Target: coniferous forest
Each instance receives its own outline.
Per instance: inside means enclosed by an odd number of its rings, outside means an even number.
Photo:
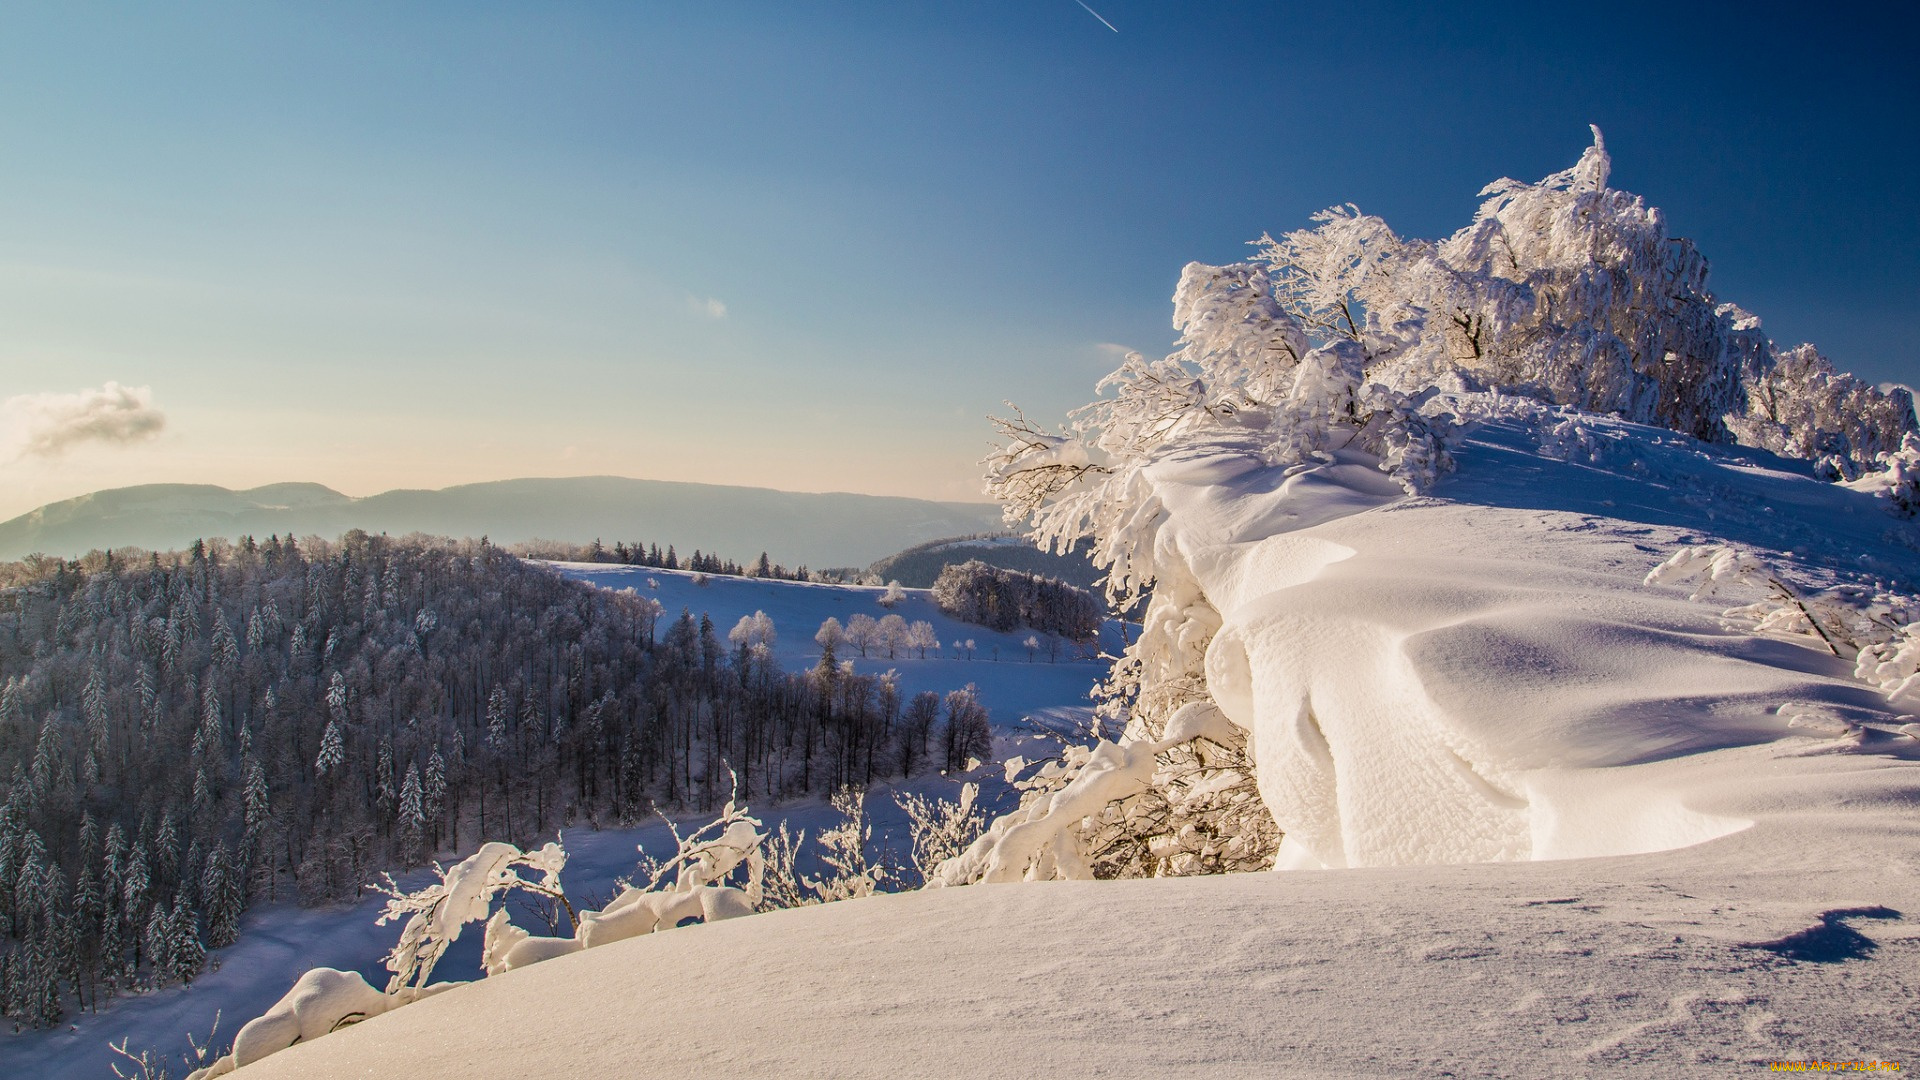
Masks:
[[[660,806],[707,807],[727,798],[736,781],[745,797],[778,798],[913,772],[939,744],[940,698],[926,692],[904,703],[892,677],[855,674],[828,654],[809,672],[782,672],[764,647],[729,644],[703,616],[667,617],[649,596],[593,589],[481,541],[347,534],[338,541],[198,542],[190,552],[17,564],[0,598],[0,1007],[19,1025],[48,1025],[121,989],[192,979],[208,950],[231,943],[247,905],[263,900],[349,899],[380,870],[414,865],[490,838],[525,844],[570,821],[633,822]],[[959,690],[944,702],[962,731],[981,726],[971,695]]]

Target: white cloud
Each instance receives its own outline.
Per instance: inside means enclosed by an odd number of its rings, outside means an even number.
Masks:
[[[709,297],[704,298],[690,295],[687,298],[687,307],[695,314],[713,320],[722,320],[729,314],[726,304],[717,298]]]
[[[165,426],[165,414],[152,405],[151,387],[126,387],[110,380],[98,389],[83,389],[77,392],[18,395],[0,402],[0,452],[7,460],[58,456],[77,444],[93,441],[124,446],[156,436]]]
[[[1902,383],[1890,381],[1878,384],[1877,389],[1882,393],[1889,393],[1896,388],[1903,389],[1916,398],[1920,400],[1920,391],[1916,391],[1912,386]]]

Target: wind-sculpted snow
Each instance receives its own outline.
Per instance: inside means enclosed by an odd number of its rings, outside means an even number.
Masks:
[[[1278,865],[1335,867],[1629,854],[1698,843],[1751,825],[1749,802],[1734,794],[1744,768],[1718,752],[1757,744],[1804,745],[1781,706],[1810,705],[1913,756],[1886,699],[1812,639],[1763,638],[1723,626],[1718,609],[1641,580],[1673,548],[1702,534],[1663,522],[1726,518],[1730,531],[1783,552],[1799,547],[1807,571],[1821,573],[1823,545],[1854,553],[1851,566],[1912,567],[1911,536],[1859,493],[1765,467],[1765,454],[1735,455],[1631,424],[1585,417],[1602,444],[1595,463],[1563,463],[1538,453],[1539,424],[1513,418],[1486,426],[1458,453],[1461,474],[1426,497],[1406,497],[1361,455],[1335,455],[1323,464],[1279,469],[1233,447],[1189,450],[1142,470],[1162,514],[1154,549],[1162,588],[1195,593],[1217,624],[1205,653],[1206,694],[1250,736],[1261,794],[1285,835]],[[1684,755],[1696,759],[1685,771],[1658,767]],[[1543,509],[1533,492],[1545,492],[1561,506]]]

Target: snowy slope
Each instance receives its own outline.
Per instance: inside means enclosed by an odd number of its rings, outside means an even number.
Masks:
[[[891,612],[910,622],[929,621],[940,635],[941,649],[924,660],[903,650],[891,659],[879,648],[862,657],[856,648],[842,647],[839,659],[852,660],[860,673],[899,672],[903,697],[926,689],[942,693],[973,683],[997,726],[1012,727],[1026,716],[1062,730],[1084,729],[1090,713],[1088,691],[1106,671],[1105,662],[1065,650],[1051,663],[1044,649],[1032,654],[1022,643],[1032,632],[1024,628],[1005,634],[947,617],[930,599],[927,590],[908,590],[906,598],[890,609],[878,604],[883,588],[790,582],[722,576],[701,576],[682,572],[588,563],[554,563],[564,574],[611,589],[632,588],[659,601],[665,610],[658,633],[683,610],[709,615],[722,639],[740,618],[764,610],[774,621],[777,633],[774,655],[787,671],[804,670],[817,662],[820,650],[813,635],[828,616],[845,623],[853,613],[878,619]],[[1116,654],[1121,647],[1119,624],[1109,622],[1100,649]],[[971,656],[953,646],[953,642],[975,641]]]
[[[1799,464],[1595,417],[1570,430],[1521,413],[1480,426],[1458,451],[1459,471],[1425,497],[1406,497],[1363,460],[1277,470],[1232,445],[1192,451],[1151,466],[1166,590],[1185,588],[1222,621],[1208,655],[1209,690],[1231,718],[1253,730],[1263,795],[1288,833],[1287,873],[1155,881],[977,885],[783,912],[624,942],[520,971],[407,1008],[249,1067],[247,1077],[408,1074],[471,1077],[680,1071],[769,1075],[1358,1075],[1636,1076],[1747,1073],[1771,1060],[1914,1060],[1920,1044],[1920,741],[1897,730],[1906,721],[1809,637],[1757,636],[1721,621],[1721,607],[1642,579],[1680,544],[1711,540],[1745,545],[1809,584],[1846,574],[1912,593],[1920,567],[1915,531],[1866,495],[1811,480]],[[1824,717],[1831,729],[1789,725],[1793,715]]]
[[[1747,833],[1684,852],[1601,861],[1324,871],[1192,879],[973,886],[780,912],[622,942],[488,980],[273,1056],[236,1074],[252,1078],[405,1075],[419,1080],[622,1075],[923,1077],[1412,1076],[1617,1077],[1750,1074],[1774,1059],[1915,1060],[1920,941],[1912,919],[1835,918],[1868,940],[1866,959],[1798,961],[1753,945],[1822,924],[1821,912],[1884,906],[1911,914],[1920,903],[1911,823],[1899,834]]]

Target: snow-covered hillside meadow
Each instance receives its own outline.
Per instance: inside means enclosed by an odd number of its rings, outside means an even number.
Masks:
[[[932,602],[926,590],[907,590],[904,598],[889,608],[881,605],[884,587],[789,582],[588,563],[553,563],[563,574],[613,590],[630,588],[661,603],[666,621],[685,611],[708,614],[723,636],[742,618],[763,611],[775,622],[774,658],[787,670],[804,670],[817,662],[821,650],[814,637],[824,619],[835,618],[844,624],[855,614],[877,619],[892,613],[909,622],[931,622],[942,644],[922,659],[917,650],[899,649],[891,658],[884,647],[860,649],[841,646],[838,659],[852,661],[860,673],[898,672],[903,697],[921,691],[945,692],[973,683],[997,725],[1013,728],[1025,718],[1061,730],[1084,729],[1090,716],[1089,690],[1106,669],[1097,652],[1117,653],[1123,645],[1121,625],[1108,621],[1098,644],[1088,649],[1065,649],[1051,662],[1045,649],[1030,649],[1023,643],[1034,634],[1026,628],[1003,634],[948,617]]]
[[[1736,542],[1809,584],[1856,569],[1911,591],[1917,563],[1911,529],[1870,496],[1812,479],[1803,464],[1618,421],[1519,407],[1476,428],[1458,446],[1458,470],[1427,495],[1410,496],[1349,461],[1276,469],[1230,451],[1188,457],[1156,475],[1179,553],[1221,601],[1227,640],[1245,640],[1251,675],[1216,680],[1262,696],[1303,695],[1325,742],[1322,750],[1255,728],[1264,790],[1305,855],[1358,868],[1140,881],[975,885],[778,912],[628,941],[499,976],[266,1059],[241,1075],[522,1076],[528,1066],[582,1076],[619,1069],[774,1075],[1036,1075],[1661,1076],[1682,1069],[1726,1076],[1795,1060],[1912,1062],[1920,1048],[1920,741],[1898,730],[1905,719],[1807,635],[1755,635],[1685,589],[1644,582],[1648,572],[1684,545]],[[1583,426],[1580,453],[1566,453],[1566,420]]]
[[[934,623],[943,644],[926,659],[842,650],[860,672],[898,671],[905,694],[926,690],[943,693],[974,683],[991,715],[1004,754],[1019,753],[1035,726],[1080,732],[1090,720],[1088,689],[1107,670],[1104,660],[1063,652],[1055,663],[1023,646],[1029,631],[1001,634],[947,618],[919,589],[887,608],[879,604],[884,588],[823,585],[588,564],[557,564],[558,571],[611,589],[633,588],[660,601],[669,622],[683,610],[710,617],[722,636],[741,618],[763,610],[775,621],[775,658],[788,670],[805,669],[819,658],[813,635],[825,619],[893,613]],[[249,910],[236,944],[210,954],[214,967],[187,985],[109,1000],[100,1014],[77,1013],[56,1029],[0,1035],[0,1074],[78,1080],[111,1077],[109,1041],[161,1051],[176,1077],[190,1038],[204,1040],[219,1013],[219,1041],[230,1040],[240,1025],[265,1011],[302,972],[318,966],[359,972],[377,986],[385,983],[382,959],[395,942],[397,927],[375,925],[381,904],[374,897],[355,905],[314,908],[262,903]],[[580,896],[610,896],[616,878],[633,873],[639,844],[654,855],[673,850],[668,830],[657,820],[637,826],[594,831],[585,823],[565,831],[568,889]],[[952,797],[959,782],[930,772],[911,779],[874,785],[868,801],[877,849],[903,861],[907,843],[904,818],[891,797],[898,790]],[[822,799],[790,805],[753,807],[771,827],[784,822],[815,835],[833,817]],[[458,944],[439,970],[443,978],[462,979],[478,976],[480,938],[474,933]],[[1011,794],[990,764],[972,777],[983,785],[982,806],[999,808]],[[1101,647],[1118,651],[1120,630],[1110,623]],[[975,641],[971,657],[952,642]],[[402,881],[416,885],[425,878],[417,872]]]

